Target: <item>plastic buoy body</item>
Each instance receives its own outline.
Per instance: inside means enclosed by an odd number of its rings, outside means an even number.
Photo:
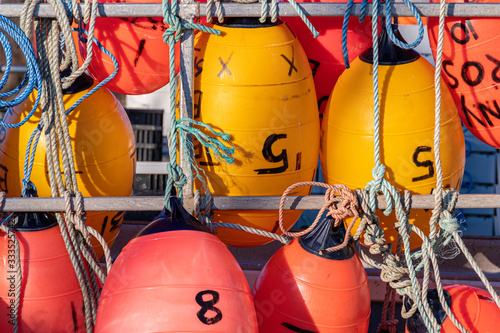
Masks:
[[[234,164],[228,165],[209,155],[199,144],[194,148],[198,165],[206,172],[210,189],[216,196],[267,196],[280,195],[290,185],[296,182],[312,180],[317,166],[319,143],[319,129],[314,84],[305,53],[295,37],[283,23],[261,27],[257,20],[257,25],[241,25],[215,26],[223,32],[220,37],[203,33],[199,34],[195,42],[195,102],[194,118],[231,135],[231,141],[236,148]],[[278,230],[278,211],[215,211],[214,222],[234,223],[274,232]],[[270,242],[268,238],[231,229],[219,228],[217,236],[226,244],[232,246],[256,246]],[[285,216],[285,228],[291,227],[300,216],[301,211],[286,211]],[[307,195],[310,189],[303,186],[291,195]]]
[[[313,73],[316,90],[319,111],[321,115],[323,114],[329,97],[338,78],[345,69],[341,44],[343,19],[342,17],[310,17],[308,18],[319,33],[318,37],[314,38],[310,30],[299,17],[284,18],[284,20],[297,37],[304,49],[308,58]],[[365,18],[364,23],[360,23],[357,17],[352,17],[349,21],[347,32],[347,45],[350,62],[352,61],[362,52],[372,45],[371,22],[371,18]],[[303,3],[315,2],[328,3],[347,3],[347,1],[337,0],[324,0],[316,1],[306,0],[296,2]]]
[[[500,40],[497,32],[500,25],[497,19],[491,18],[446,18],[444,35],[442,76],[450,90],[458,109],[462,122],[475,136],[484,142],[496,148],[500,148],[500,91],[500,76],[498,72],[500,61]],[[438,36],[438,18],[429,18],[428,23],[429,41],[435,58]],[[496,2],[482,0],[477,2],[485,3]],[[450,3],[464,3],[454,0]]]
[[[434,129],[434,67],[421,57],[408,62],[395,65],[380,65],[379,70],[380,104],[380,162],[386,166],[384,177],[399,190],[407,189],[413,194],[430,194],[436,185],[436,170],[433,145]],[[372,64],[358,58],[352,64],[351,68],[342,74],[333,91],[325,114],[324,123],[322,127],[321,160],[325,180],[330,184],[346,184],[350,189],[364,188],[368,182],[373,179],[372,170],[374,166],[374,117],[372,71]],[[443,83],[442,88],[441,144],[440,148],[443,173],[443,185],[447,188],[460,188],[465,162],[465,149],[462,129],[455,105],[449,92]],[[393,243],[396,250],[397,232],[392,225],[397,221],[394,211],[389,217],[381,216],[381,226],[384,230],[386,240]],[[410,214],[410,223],[417,225],[424,233],[428,233],[431,211],[412,210]],[[420,246],[422,240],[413,232],[411,239],[412,249]]]
[[[19,333],[35,332],[44,333],[85,331],[85,317],[83,311],[83,298],[78,281],[62,238],[57,224],[49,229],[37,231],[14,231],[20,244],[22,278],[21,299],[18,317]],[[0,267],[0,283],[0,332],[12,332],[16,291],[15,286],[20,277],[16,274],[14,255],[14,241],[4,232],[0,231],[0,251],[3,263]]]
[[[368,331],[370,312],[370,296],[367,275],[359,259],[350,245],[342,255],[334,259],[311,253],[304,245],[301,239],[296,239],[278,250],[265,266],[256,280],[252,292],[256,309],[260,332],[298,332],[359,333]]]
[[[69,130],[73,152],[78,186],[84,197],[89,196],[95,197],[106,196],[118,197],[131,195],[136,163],[134,134],[129,120],[123,108],[112,94],[106,88],[101,88],[78,106],[68,117]],[[39,108],[27,123],[17,129],[8,129],[3,126],[0,130],[0,187],[10,197],[17,197],[21,195],[26,146],[32,133],[40,121],[41,112]],[[87,212],[86,224],[100,232],[111,247],[118,233],[123,217],[123,212],[110,211],[108,212]],[[48,168],[46,162],[45,135],[42,131],[35,156],[31,178],[36,187],[40,197],[51,197]],[[25,117],[31,109],[36,96],[34,92],[25,102],[6,112],[5,122],[16,123]],[[64,95],[64,101],[67,109],[98,83],[93,83],[92,86],[77,93]],[[96,241],[93,246],[99,258],[103,255],[102,249]]]
[[[191,230],[178,230],[158,233],[142,236],[132,240],[121,252],[108,276],[100,298],[96,324],[96,333],[119,332],[242,332],[257,333],[257,322],[250,289],[244,275],[236,261],[222,242],[209,233]]]
[[[472,333],[493,332],[498,332],[500,329],[500,311],[490,294],[486,291],[478,288],[461,285],[444,286],[444,291],[451,310],[458,321],[467,331]],[[460,331],[447,316],[438,299],[437,291],[432,290],[429,294],[430,301],[434,304],[433,311],[436,318],[441,325],[441,332],[446,333],[458,333]],[[418,314],[407,321],[406,332],[411,333],[422,333],[427,331],[422,319]]]
[[[119,70],[116,76],[105,87],[117,93],[133,95],[151,93],[167,84],[169,80],[169,47],[163,40],[163,34],[168,27],[161,17],[151,18],[133,18],[110,18],[96,18],[94,37],[115,56],[119,65]],[[112,60],[94,44],[92,61],[88,69],[91,76],[98,81],[102,81],[115,71]],[[160,3],[162,1],[135,0],[105,0],[101,3]],[[80,54],[85,58],[88,40],[85,34],[79,33]],[[179,69],[179,47],[177,42],[176,49],[176,73]],[[83,29],[88,30],[88,26],[82,25]]]

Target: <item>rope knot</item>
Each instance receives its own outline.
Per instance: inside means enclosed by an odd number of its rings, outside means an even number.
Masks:
[[[454,217],[449,217],[447,218],[441,218],[439,221],[439,225],[441,229],[447,233],[451,234],[459,231],[459,225],[457,219]]]
[[[172,181],[174,186],[179,189],[186,185],[187,183],[187,179],[181,167],[176,163],[167,163],[166,168],[169,175]]]
[[[385,165],[381,164],[379,164],[373,168],[372,171],[372,175],[374,179],[375,188],[376,192],[380,190],[382,186],[382,182],[384,177],[385,171]]]
[[[176,15],[178,4],[176,1],[169,3],[168,0],[163,0],[162,2],[164,22],[169,26],[165,31],[163,35],[163,41],[168,44],[169,40],[175,43],[179,41],[181,37],[182,28],[182,24],[179,17]],[[169,38],[172,37],[172,39]]]

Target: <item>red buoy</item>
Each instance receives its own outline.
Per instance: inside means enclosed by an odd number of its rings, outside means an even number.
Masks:
[[[119,67],[118,74],[105,86],[115,93],[135,95],[151,93],[167,84],[169,80],[169,46],[163,42],[163,34],[168,27],[161,17],[152,18],[148,17],[138,18],[96,18],[94,35],[101,44],[116,57]],[[92,61],[88,69],[91,76],[99,82],[107,78],[114,70],[114,66],[109,56],[105,55],[94,43]],[[99,3],[162,3],[158,0],[103,0]],[[87,54],[87,36],[80,32],[79,37],[80,54],[85,58]],[[179,69],[179,49],[177,43],[176,48],[176,73]],[[88,31],[88,27],[83,25],[84,29]]]
[[[498,30],[500,26],[498,19],[492,18],[457,18],[445,18],[445,26],[443,54],[442,76],[449,87],[460,114],[461,119],[465,126],[478,138],[484,142],[496,148],[500,148],[500,75],[499,71],[500,61],[500,40],[498,36]],[[428,29],[431,48],[435,58],[436,53],[438,34],[438,18],[428,18]],[[479,0],[480,3],[489,3],[496,2],[495,0]],[[469,1],[459,0],[451,0],[450,3],[463,3]]]
[[[21,299],[18,317],[19,332],[51,333],[56,332],[85,332],[85,316],[83,312],[83,298],[81,290],[58,226],[54,216],[46,213],[27,213],[18,215],[7,222],[8,226],[14,230],[20,245],[20,251],[22,278]],[[14,241],[5,233],[0,230],[0,255],[4,264],[0,266],[0,298],[4,304],[0,304],[0,332],[12,332],[16,291],[15,285],[20,277],[16,274],[16,266],[14,254]]]
[[[257,321],[249,286],[238,264],[226,247],[217,237],[205,231],[203,226],[183,209],[177,198],[172,198],[170,202],[172,207],[172,213],[165,211],[123,249],[113,266],[104,285],[99,303],[95,333],[118,332],[257,332]]]
[[[443,288],[446,300],[452,312],[458,321],[468,332],[473,333],[500,332],[500,310],[488,292],[481,289],[462,285],[451,285]],[[460,332],[448,317],[439,301],[438,295],[436,290],[431,290],[428,294],[428,301],[439,324],[441,324],[441,333],[456,333]],[[425,333],[427,330],[418,312],[407,320],[406,332],[411,333]]]
[[[268,262],[256,280],[253,292],[260,332],[331,332],[342,333],[367,332],[370,314],[370,294],[366,273],[359,259],[350,245],[339,251],[323,254],[324,249],[341,244],[345,236],[345,229],[342,222],[339,227],[334,227],[331,218],[327,218],[310,233],[292,241],[289,245],[283,246]]]
[[[315,84],[319,111],[322,116],[329,97],[338,78],[345,69],[341,45],[343,17],[310,17],[309,19],[320,34],[317,38],[314,38],[310,30],[299,17],[288,17],[283,19],[297,37],[305,51],[312,69]],[[371,22],[371,18],[365,18],[364,23],[359,23],[358,18],[350,18],[347,35],[347,44],[350,62],[355,59],[366,49],[372,45]],[[318,1],[308,0],[299,0],[298,3],[308,3],[312,2],[331,3],[348,3],[344,0],[322,0]]]

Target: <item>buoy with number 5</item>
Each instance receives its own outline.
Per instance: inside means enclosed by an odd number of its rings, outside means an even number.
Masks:
[[[496,148],[500,148],[500,71],[500,40],[497,32],[500,24],[497,18],[446,18],[444,35],[442,76],[451,92],[463,123],[478,139]],[[429,40],[434,57],[436,56],[438,33],[438,18],[429,18],[428,23]],[[493,3],[498,1],[492,0],[481,0],[477,3]],[[451,0],[450,3],[463,3],[469,1],[457,0]]]
[[[0,332],[12,332],[15,313],[16,296],[20,296],[20,305],[17,318],[18,332],[34,332],[45,333],[86,331],[85,316],[83,309],[83,295],[76,275],[54,215],[46,213],[22,213],[8,220],[5,224],[12,229],[20,244],[20,261],[22,278],[17,274],[14,240],[7,234],[0,230],[0,256],[3,260],[0,266],[0,326]],[[21,278],[20,295],[15,294],[19,291],[15,288]]]
[[[478,288],[461,285],[451,285],[443,288],[445,299],[454,316],[467,332],[475,333],[498,332],[500,328],[500,310],[491,296],[487,291]],[[434,315],[441,327],[441,333],[457,333],[461,332],[447,315],[440,303],[437,290],[433,289],[428,292],[428,300]],[[407,319],[406,328],[406,333],[428,333],[424,322],[418,311],[415,315]],[[412,304],[405,300],[405,306],[409,309]]]
[[[231,135],[231,141],[236,148],[234,164],[228,165],[209,155],[199,143],[195,146],[196,158],[199,166],[205,171],[212,194],[219,196],[269,196],[280,195],[290,185],[296,182],[313,180],[319,155],[319,123],[314,84],[307,58],[300,44],[283,22],[261,24],[256,18],[234,19],[229,18],[224,25],[215,27],[222,31],[221,37],[200,32],[195,42],[194,118]],[[272,232],[278,231],[278,211],[214,211],[214,222],[229,222]],[[226,244],[232,246],[256,246],[270,242],[269,238],[231,229],[219,228],[217,236]],[[290,228],[300,216],[301,211],[285,211],[285,228]],[[307,195],[311,189],[306,187],[296,191],[290,195]]]
[[[163,40],[163,34],[168,27],[161,17],[106,17],[96,19],[94,36],[102,45],[116,57],[119,67],[116,77],[106,84],[107,88],[114,92],[122,94],[135,95],[151,93],[166,85],[169,81],[169,47]],[[92,60],[88,70],[91,76],[98,81],[102,81],[114,72],[114,66],[110,58],[94,44]],[[132,3],[136,4],[147,3],[162,3],[158,0],[101,0],[100,3]],[[79,38],[80,54],[85,58],[87,54],[86,50],[88,41],[85,33],[79,32]],[[178,72],[180,60],[179,43],[175,46],[176,72]],[[88,30],[88,25],[80,24],[83,29]]]
[[[240,332],[257,333],[257,321],[249,286],[240,267],[225,245],[213,235],[205,231],[205,227],[192,216],[186,212],[176,197],[170,198],[171,212],[165,210],[134,239],[130,241],[117,258],[105,282],[99,302],[96,323],[96,333],[116,332]]]
[[[114,96],[105,88],[101,88],[80,104],[68,116],[68,124],[74,158],[78,188],[84,197],[112,196],[117,197],[131,195],[136,164],[135,153],[135,139],[130,121],[123,108]],[[40,107],[26,124],[17,129],[9,129],[4,127],[0,128],[0,189],[7,192],[7,197],[21,197],[25,152],[30,136],[40,122],[41,111]],[[123,212],[109,211],[105,212],[87,212],[86,224],[100,232],[110,247],[118,233],[123,217]],[[36,151],[31,177],[40,197],[51,197],[51,192],[48,169],[46,162],[45,136],[42,132]],[[78,100],[98,84],[89,77],[82,74],[63,95],[66,111]],[[36,97],[35,91],[25,102],[7,111],[4,120],[9,123],[16,123],[25,118],[31,109]],[[104,254],[99,243],[93,239],[94,248],[99,258]]]
[[[384,177],[399,190],[407,189],[413,194],[430,194],[436,185],[436,174],[433,145],[435,116],[434,109],[434,67],[414,50],[404,50],[391,43],[384,28],[380,38],[380,64],[379,68],[380,106],[380,163],[386,166]],[[374,157],[374,121],[372,61],[372,50],[370,49],[353,62],[350,70],[342,74],[331,95],[325,114],[321,143],[321,163],[326,182],[330,184],[346,184],[350,189],[364,188],[369,181],[373,179],[372,170],[375,166]],[[460,189],[465,162],[465,146],[463,133],[457,111],[446,85],[442,83],[441,126],[441,143],[440,147],[443,175],[443,185],[448,188]],[[393,243],[393,250],[396,250],[397,232],[392,225],[397,221],[394,211],[389,217],[381,217],[381,226],[384,230],[386,240]],[[424,233],[428,234],[431,211],[412,210],[410,214],[410,223],[417,225]],[[414,232],[411,238],[411,249],[419,247],[422,241]]]
[[[367,333],[370,315],[370,294],[367,275],[351,244],[338,251],[323,253],[325,249],[343,244],[346,231],[342,221],[338,227],[334,226],[332,217],[327,217],[310,233],[300,237],[278,250],[265,266],[259,275],[252,290],[260,332],[317,332],[340,333]]]

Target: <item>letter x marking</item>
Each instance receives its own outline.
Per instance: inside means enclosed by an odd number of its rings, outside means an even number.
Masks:
[[[294,69],[296,73],[298,70],[294,64],[294,49],[292,45],[292,58],[291,62],[284,54],[281,54],[281,57],[285,58],[284,59],[290,66],[288,73],[288,76],[292,76],[291,75]]]
[[[227,66],[232,57],[232,56],[234,52],[232,52],[229,57],[227,61],[225,63],[220,56],[219,58],[218,58],[222,66],[222,68],[217,77],[221,77],[224,72],[226,72],[229,74],[227,75],[232,75],[232,74],[228,68]]]

